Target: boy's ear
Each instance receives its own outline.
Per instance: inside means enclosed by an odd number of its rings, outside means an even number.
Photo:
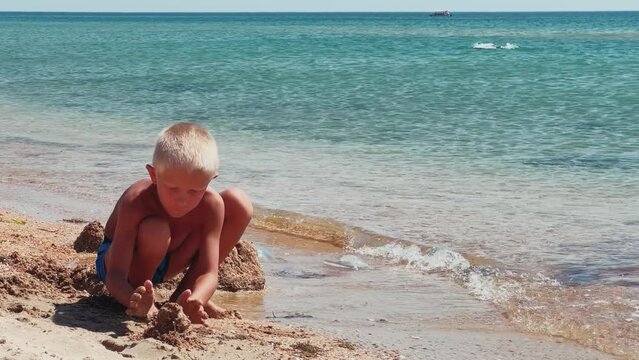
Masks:
[[[155,169],[151,164],[147,164],[146,166],[147,172],[148,172],[151,179],[154,184],[157,184],[157,178]]]

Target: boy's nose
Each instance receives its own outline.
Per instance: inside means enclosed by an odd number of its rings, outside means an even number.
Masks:
[[[176,204],[181,207],[182,207],[186,206],[188,202],[186,198],[187,197],[181,196],[176,199]]]

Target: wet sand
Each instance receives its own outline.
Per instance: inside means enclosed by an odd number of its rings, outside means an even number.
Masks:
[[[214,299],[225,307],[239,310],[245,319],[209,320],[206,326],[191,326],[188,332],[157,339],[142,336],[150,325],[124,316],[122,307],[98,291],[87,270],[92,266],[94,255],[77,253],[73,250],[73,242],[83,226],[60,221],[36,220],[24,214],[2,210],[0,216],[0,353],[11,358],[112,358],[117,354],[142,358],[204,358],[212,356],[228,359],[281,358],[304,358],[452,359],[502,358],[517,359],[609,359],[614,357],[554,338],[520,334],[490,305],[478,301],[453,282],[436,274],[417,274],[369,262],[370,269],[357,271],[332,265],[344,255],[344,250],[327,244],[253,229],[244,238],[257,244],[266,276],[266,290],[257,292],[217,293]],[[159,292],[166,297],[170,291]]]
[[[260,246],[267,246],[273,257],[262,260],[267,277],[267,287],[259,307],[265,314],[254,312],[255,316],[266,316],[284,324],[300,325],[373,348],[394,349],[407,359],[615,359],[610,355],[583,347],[561,338],[521,333],[492,304],[479,301],[463,288],[445,276],[412,272],[402,267],[395,267],[367,258],[370,269],[358,271],[326,265],[336,263],[345,253],[340,249],[327,247],[325,243],[304,241],[288,235],[252,231],[247,237]],[[236,295],[224,298],[224,302],[241,308],[242,299]]]

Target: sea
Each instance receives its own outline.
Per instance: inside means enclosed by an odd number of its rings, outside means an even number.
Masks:
[[[113,203],[129,184],[145,175],[157,134],[171,122],[190,121],[206,125],[217,139],[221,161],[220,177],[211,185],[218,190],[233,186],[245,189],[256,205],[255,227],[338,245],[345,255],[334,264],[364,272],[370,264],[382,264],[410,277],[433,276],[449,280],[479,301],[494,307],[523,332],[557,336],[616,355],[639,359],[639,12],[453,13],[453,17],[431,17],[423,13],[4,13],[0,15],[0,184],[13,190],[14,200],[0,200],[0,207],[25,206],[43,192],[79,199],[93,204],[77,216],[107,216]],[[63,211],[60,204],[41,202],[38,206]]]

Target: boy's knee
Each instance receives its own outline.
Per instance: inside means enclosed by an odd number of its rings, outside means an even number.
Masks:
[[[145,249],[147,244],[151,245],[151,243],[155,249],[158,245],[162,244],[168,247],[171,235],[170,227],[167,221],[160,217],[153,216],[145,219],[138,225],[138,242],[140,249]]]
[[[238,188],[231,188],[226,190],[220,194],[224,200],[225,208],[225,212],[232,213],[234,217],[239,217],[243,219],[250,220],[253,215],[253,205],[248,196],[245,192]]]

